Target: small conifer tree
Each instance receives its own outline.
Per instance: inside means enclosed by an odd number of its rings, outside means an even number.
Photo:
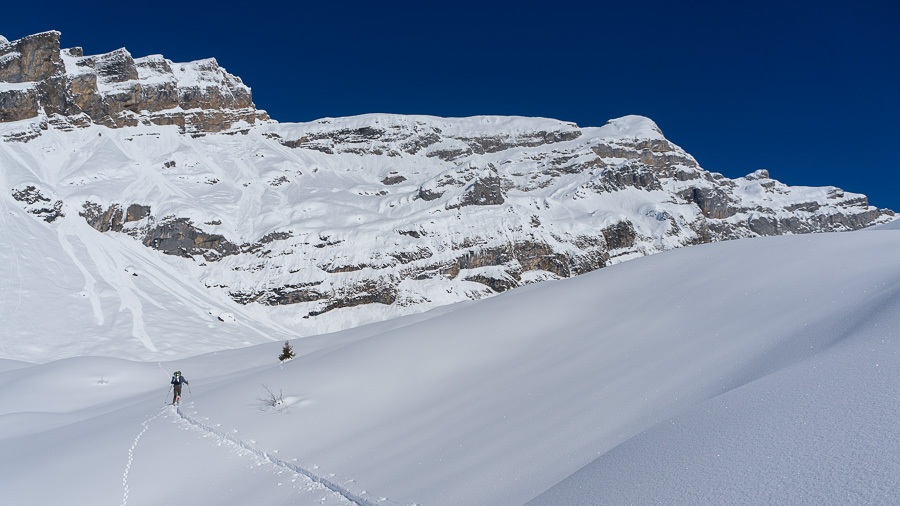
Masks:
[[[285,341],[283,348],[279,357],[279,360],[283,362],[284,361],[293,358],[295,355],[289,342],[290,341]]]

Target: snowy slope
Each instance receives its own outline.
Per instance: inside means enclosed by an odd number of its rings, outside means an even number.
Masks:
[[[487,299],[326,336],[293,340],[300,357],[278,366],[279,342],[158,364],[107,358],[75,358],[34,365],[4,360],[0,366],[0,488],[12,504],[158,504],[174,501],[199,505],[347,503],[449,505],[593,504],[824,503],[895,504],[900,500],[900,442],[895,427],[900,358],[893,330],[900,322],[900,234],[892,230],[766,238],[710,244],[662,253],[569,279],[534,285]],[[160,409],[169,372],[177,367],[192,381],[182,413]],[[263,384],[284,396],[280,410],[260,410]],[[193,317],[172,310],[172,321]],[[175,461],[184,472],[171,472]]]
[[[0,199],[0,233],[4,240],[2,276],[0,280],[0,356],[44,361],[63,356],[99,355],[136,358],[150,356],[184,356],[208,351],[281,339],[294,333],[271,322],[266,314],[234,303],[191,282],[190,265],[171,262],[123,235],[99,234],[82,220],[64,220],[56,227],[48,227],[5,199]],[[172,312],[178,313],[178,318],[169,318]]]
[[[892,221],[873,227],[873,229],[884,230],[900,230],[900,219],[896,219]]]
[[[667,421],[644,432],[597,459],[528,504],[532,506],[545,505],[640,504],[897,504],[900,467],[898,454],[896,414],[900,406],[896,395],[899,380],[894,370],[899,363],[896,330],[900,324],[900,298],[895,293],[875,303],[851,328],[823,329],[834,341],[828,349],[805,360],[783,365],[770,374],[694,406]]]

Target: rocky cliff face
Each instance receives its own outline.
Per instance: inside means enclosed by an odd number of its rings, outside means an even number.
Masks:
[[[703,169],[691,155],[665,138],[653,121],[636,115],[615,119],[598,129],[542,118],[482,117],[451,119],[422,116],[378,115],[325,119],[303,124],[276,124],[254,109],[248,87],[209,60],[180,65],[156,56],[134,59],[124,50],[86,58],[77,50],[59,50],[56,31],[0,45],[1,98],[8,123],[0,132],[9,142],[0,143],[8,192],[26,211],[56,227],[63,220],[84,220],[99,233],[122,233],[161,253],[159,261],[174,262],[196,282],[241,304],[261,307],[303,332],[321,332],[492,294],[534,282],[569,277],[632,258],[692,244],[769,235],[853,230],[892,219],[893,212],[869,207],[865,197],[835,188],[787,187],[762,170],[734,180]],[[242,135],[195,135],[215,132],[232,133],[239,123]]]
[[[176,125],[185,133],[219,132],[269,119],[263,111],[257,111],[252,102],[250,89],[237,78],[219,67],[215,58],[187,63],[175,63],[158,55],[134,59],[125,48],[101,55],[84,56],[81,48],[60,49],[60,32],[51,31],[29,36],[13,42],[0,41],[0,123],[39,118],[38,128],[45,129],[50,122],[57,128],[73,128],[96,124],[114,128],[141,125]]]

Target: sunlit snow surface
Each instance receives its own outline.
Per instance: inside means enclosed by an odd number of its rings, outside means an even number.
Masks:
[[[162,363],[83,357],[38,364],[0,360],[0,485],[6,504],[144,505],[350,504],[492,505],[555,504],[900,504],[900,438],[896,421],[900,400],[900,232],[889,229],[734,241],[686,248],[634,260],[575,278],[532,285],[490,298],[339,333],[292,341],[299,357],[279,366],[281,341]],[[3,310],[29,311],[28,322],[49,327],[66,316],[41,312],[39,302],[17,299],[16,289],[3,292]],[[165,406],[169,374],[178,368],[191,381],[180,414]],[[188,323],[208,300],[185,294],[186,302],[171,306],[164,316],[173,328]],[[99,280],[92,290],[79,280],[58,280],[101,300],[101,316],[115,319],[130,306],[106,308]],[[263,409],[264,385],[284,398],[278,409]],[[19,252],[20,268],[36,268],[38,252]],[[3,226],[21,226],[24,233],[42,233],[8,216]],[[5,333],[4,346],[25,346]],[[251,333],[257,324],[250,320],[237,330]],[[16,268],[6,265],[5,279],[15,278]],[[165,272],[147,283],[168,283]]]

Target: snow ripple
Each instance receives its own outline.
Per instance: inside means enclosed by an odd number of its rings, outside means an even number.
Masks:
[[[260,450],[237,438],[208,426],[184,413],[179,406],[175,411],[180,418],[190,424],[223,440],[230,442],[247,451],[277,466],[305,476],[314,482],[320,484],[359,506],[366,506],[397,505],[398,503],[382,497],[375,500],[366,498],[352,492],[346,488],[295,464],[290,463],[276,457],[265,451]],[[367,493],[363,490],[362,494]]]

